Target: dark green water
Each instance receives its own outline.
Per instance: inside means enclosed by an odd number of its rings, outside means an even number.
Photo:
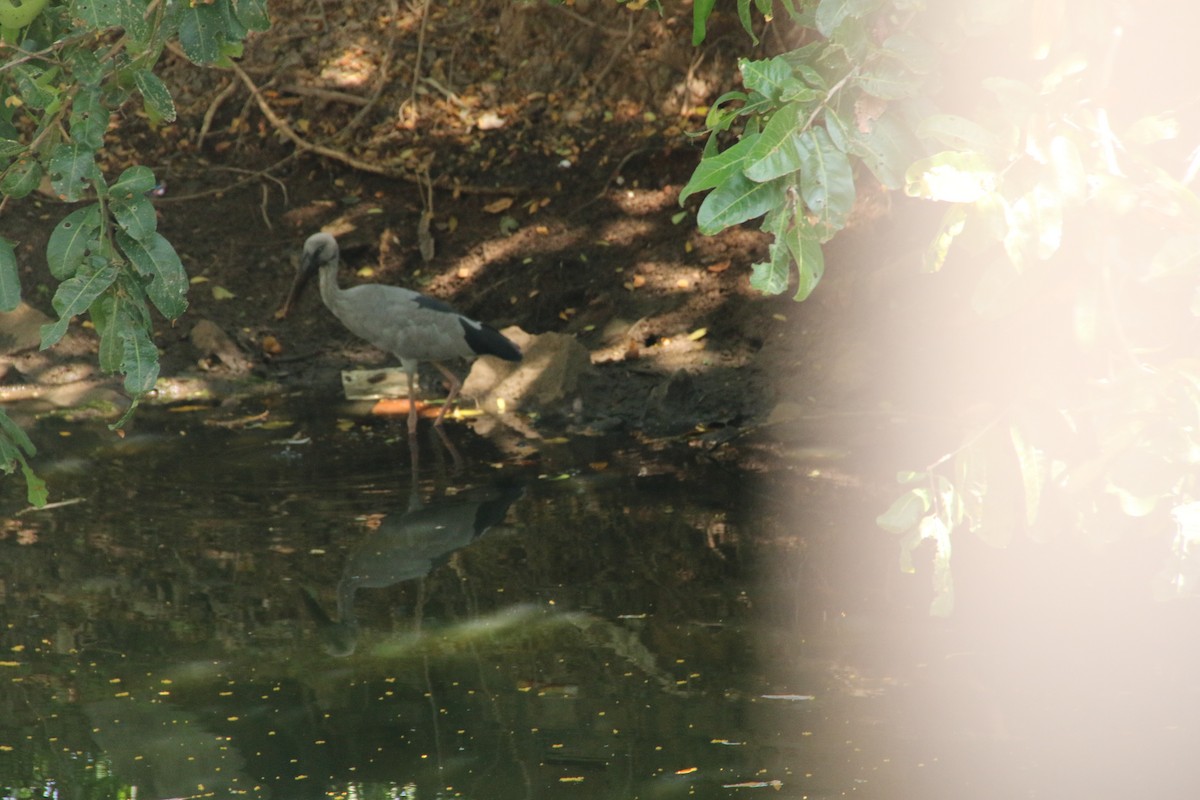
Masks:
[[[1006,679],[1003,671],[1026,656],[971,648],[923,615],[927,597],[905,600],[913,585],[895,573],[895,545],[871,526],[882,498],[820,460],[771,476],[753,476],[688,450],[581,436],[532,445],[516,437],[481,438],[463,425],[448,426],[454,453],[423,427],[416,472],[400,425],[358,418],[343,409],[275,409],[265,421],[231,427],[208,424],[221,413],[147,410],[123,440],[98,425],[43,420],[34,431],[53,501],[77,501],[23,514],[23,487],[9,479],[0,490],[6,519],[0,544],[0,784],[5,798],[411,798],[1042,797],[1105,796],[1103,776],[1084,767],[1096,753],[1147,763],[1146,786],[1185,767],[1198,693],[1174,696],[1179,706],[1126,702],[1144,674],[1121,676],[1070,663],[1052,674],[1079,691],[1058,707],[1060,686]],[[1100,735],[1078,737],[1067,764],[1044,757],[1046,743],[1093,713]],[[1121,724],[1108,732],[1101,723],[1111,711]]]
[[[202,424],[202,415],[149,411],[123,441],[99,427],[45,421],[36,430],[54,499],[80,502],[9,518],[3,542],[4,666],[0,675],[0,779],[11,796],[124,797],[669,797],[727,791],[725,785],[802,780],[778,755],[779,743],[754,731],[757,704],[778,706],[789,722],[814,713],[811,699],[761,699],[774,691],[757,668],[743,524],[747,489],[735,471],[698,467],[588,439],[503,450],[458,425],[449,432],[462,466],[436,437],[424,435],[416,476],[398,426],[313,412],[303,420],[278,411],[264,427],[221,428]],[[4,485],[9,511],[20,509],[19,485]]]

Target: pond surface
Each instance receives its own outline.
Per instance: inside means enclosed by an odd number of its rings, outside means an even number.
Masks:
[[[43,420],[36,428],[41,470],[60,506],[22,514],[23,486],[5,480],[0,671],[0,781],[5,797],[166,799],[184,797],[345,798],[1045,797],[1029,787],[1062,785],[1032,753],[1040,741],[1010,734],[1003,697],[987,687],[986,669],[945,679],[932,692],[911,643],[931,634],[924,617],[880,622],[881,594],[908,591],[894,581],[895,545],[869,527],[879,504],[820,455],[774,482],[791,488],[782,498],[762,480],[689,449],[583,437],[538,443],[478,436],[464,425],[451,425],[444,441],[423,425],[415,468],[401,423],[368,419],[345,408],[278,408],[260,419],[200,411],[145,410],[124,439],[95,424]],[[1158,754],[1169,761],[1188,749],[1194,726],[1177,727]],[[1083,775],[1072,786],[1098,785]]]

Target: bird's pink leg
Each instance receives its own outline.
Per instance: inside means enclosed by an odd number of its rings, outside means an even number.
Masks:
[[[408,399],[409,403],[408,430],[410,436],[415,436],[417,429],[418,422],[416,389],[414,373],[411,371],[407,371],[408,387]]]
[[[457,397],[462,384],[458,377],[451,371],[440,363],[436,362],[431,362],[446,378],[450,384],[450,391],[434,423],[435,426],[441,426],[445,415],[453,404]]]

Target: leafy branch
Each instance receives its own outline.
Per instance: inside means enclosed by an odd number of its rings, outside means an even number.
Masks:
[[[181,4],[145,0],[27,0],[19,6],[0,0],[0,136],[0,210],[46,185],[62,203],[85,203],[64,216],[51,235],[45,252],[52,276],[60,282],[51,302],[59,320],[41,328],[41,346],[48,349],[62,339],[74,317],[88,313],[99,337],[99,359],[102,370],[122,373],[133,409],[158,378],[158,352],[154,345],[151,306],[167,319],[176,319],[186,308],[187,278],[175,249],[157,230],[157,213],[148,196],[158,182],[149,167],[128,165],[111,184],[101,154],[113,115],[138,95],[151,124],[175,119],[175,107],[169,89],[153,71],[168,41],[178,41],[187,58],[198,64],[228,64],[241,53],[242,42],[252,30],[265,30],[269,23],[264,0],[215,0],[211,3]],[[11,474],[18,466],[25,472],[31,503],[45,503],[46,487],[30,472],[25,458],[35,453],[32,442],[0,410],[0,468]],[[11,310],[20,303],[19,267],[15,243],[0,237],[0,309]]]
[[[1152,522],[1171,555],[1162,592],[1186,595],[1200,582],[1200,360],[1180,346],[1200,331],[1200,200],[1192,187],[1200,166],[1200,150],[1194,150],[1181,169],[1162,165],[1162,143],[1179,137],[1184,118],[1176,110],[1150,114],[1117,132],[1105,103],[1120,35],[1104,38],[1061,29],[1043,57],[1017,74],[984,76],[968,95],[983,100],[971,106],[954,97],[942,108],[932,88],[946,83],[952,49],[1019,40],[1030,3],[1009,4],[1001,15],[968,0],[956,13],[903,0],[824,0],[802,5],[784,1],[782,15],[802,30],[803,47],[771,58],[739,61],[743,88],[718,98],[707,116],[705,154],[679,199],[708,191],[697,212],[697,226],[706,235],[762,217],[762,228],[773,235],[768,262],[753,266],[752,284],[763,292],[781,293],[794,284],[796,299],[806,299],[823,275],[820,246],[847,226],[857,187],[869,175],[885,188],[947,206],[919,265],[926,274],[953,268],[977,273],[971,305],[981,320],[1024,320],[1058,308],[1073,324],[1032,332],[1026,344],[1059,357],[1006,375],[1011,395],[995,418],[963,435],[961,444],[926,468],[898,473],[903,492],[878,519],[880,526],[901,536],[901,569],[912,571],[914,550],[924,541],[934,542],[934,614],[949,614],[954,606],[950,542],[962,531],[1002,547],[1021,529],[1042,537],[1069,531],[1103,538],[1115,513]],[[1122,29],[1112,11],[1069,1],[1063,19],[1092,14],[1095,31]],[[752,37],[752,11],[770,19],[777,9],[773,0],[738,0],[738,16]],[[693,42],[702,41],[714,0],[695,2]],[[995,368],[1008,369],[1029,360],[1016,341]]]

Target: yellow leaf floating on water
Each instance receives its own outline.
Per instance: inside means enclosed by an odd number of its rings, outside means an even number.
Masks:
[[[512,198],[500,198],[482,207],[485,212],[494,214],[499,213],[509,208],[513,205],[514,201]]]
[[[214,300],[220,301],[234,299],[236,295],[223,287],[219,286],[213,286],[211,290]]]

